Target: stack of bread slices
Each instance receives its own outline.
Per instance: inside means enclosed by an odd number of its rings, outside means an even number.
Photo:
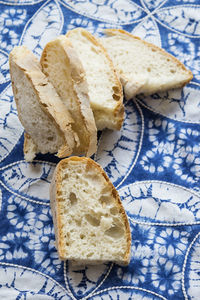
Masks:
[[[134,36],[127,32],[115,29],[106,30],[107,37],[98,39],[82,28],[76,28],[48,43],[43,50],[40,61],[24,46],[14,47],[9,56],[11,80],[19,118],[25,129],[24,142],[24,156],[27,161],[32,161],[38,153],[56,153],[59,158],[70,157],[60,161],[55,170],[50,189],[50,198],[58,252],[60,260],[70,260],[79,264],[95,264],[110,261],[126,266],[130,261],[131,237],[129,222],[118,193],[101,167],[89,158],[95,153],[97,145],[97,130],[102,130],[106,128],[113,130],[121,130],[124,118],[123,91],[126,99],[129,100],[139,93],[148,94],[173,88],[182,87],[192,79],[192,73],[180,62],[174,57],[163,50]]]
[[[126,99],[132,99],[137,93],[149,94],[168,89],[182,87],[192,79],[192,73],[180,62],[174,57],[163,50],[132,35],[122,30],[110,29],[105,31],[107,37],[98,39],[83,28],[77,28],[49,42],[44,48],[40,61],[24,46],[15,47],[11,52],[9,57],[11,80],[19,118],[25,129],[24,152],[26,161],[32,161],[37,153],[56,153],[60,158],[72,155],[81,155],[89,157],[95,153],[97,142],[97,130],[102,130],[106,128],[113,130],[120,130],[124,119],[123,88]]]

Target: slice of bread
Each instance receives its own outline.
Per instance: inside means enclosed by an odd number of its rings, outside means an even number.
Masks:
[[[162,49],[152,44],[142,40],[125,31],[117,29],[106,29],[105,33],[108,37],[100,39],[102,43],[108,52],[118,73],[118,74],[124,87],[125,98],[130,99],[137,94],[141,93],[146,94],[151,94],[160,91],[164,91],[169,89],[182,87],[190,81],[193,77],[191,71],[187,70],[183,64],[177,59]]]
[[[43,71],[55,88],[61,99],[68,109],[74,119],[74,123],[72,125],[73,130],[77,133],[80,141],[80,144],[78,148],[74,150],[74,154],[80,155],[90,156],[96,152],[97,138],[97,131],[93,113],[90,107],[87,84],[84,71],[80,61],[74,49],[69,40],[66,36],[60,36],[47,44],[44,49],[40,60]]]
[[[126,214],[121,202],[119,195],[100,165],[89,158],[75,156],[60,161],[56,168],[51,182],[50,193],[50,199],[56,238],[56,244],[60,260],[70,260],[78,264],[95,264],[112,261],[122,265],[127,265],[130,260],[131,239],[130,228]]]
[[[97,39],[87,31],[81,28],[77,28],[68,32],[67,35],[74,47],[77,53],[85,71],[88,84],[90,104],[93,111],[96,124],[98,131],[106,128],[119,130],[121,128],[124,118],[123,93],[121,84],[114,70],[113,64],[106,51]]]
[[[42,72],[39,62],[32,52],[28,50],[25,46],[18,46],[12,50],[9,56],[10,70],[13,92],[18,112],[18,116],[28,135],[25,139],[25,158],[32,160],[37,152],[44,153],[57,153],[58,157],[65,157],[72,154],[74,148],[79,141],[77,136],[73,131],[71,127],[74,122],[65,106],[60,99],[52,85],[48,81],[46,77]]]

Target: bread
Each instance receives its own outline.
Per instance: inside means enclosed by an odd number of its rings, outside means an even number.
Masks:
[[[69,41],[66,36],[60,36],[47,44],[44,49],[40,61],[43,71],[55,88],[61,99],[71,114],[74,121],[72,125],[73,130],[77,133],[80,141],[80,144],[78,148],[73,150],[75,155],[80,155],[90,156],[96,152],[97,136],[97,131],[92,110],[91,110],[89,101],[87,84],[84,71],[76,52]]]
[[[27,162],[31,162],[33,161],[35,157],[38,152],[37,146],[29,135],[25,132],[24,135],[24,147],[23,149],[24,153],[24,157]]]
[[[119,130],[121,128],[124,118],[123,94],[122,87],[114,69],[112,62],[107,53],[98,40],[87,31],[81,28],[77,28],[68,32],[67,35],[74,47],[77,53],[85,71],[88,84],[90,104],[93,111],[96,124],[98,131],[106,128]]]
[[[31,152],[25,154],[25,156],[28,160],[32,160],[37,152],[46,153],[57,153],[58,157],[64,157],[72,154],[74,148],[79,142],[77,135],[73,131],[71,127],[74,122],[65,106],[60,99],[52,85],[48,81],[45,75],[42,73],[39,62],[32,52],[28,50],[25,46],[18,46],[12,50],[9,56],[10,70],[13,92],[18,112],[18,116],[28,135],[32,138],[28,140],[28,145],[25,141],[25,148]],[[31,141],[33,141],[33,145],[30,146]]]
[[[193,77],[191,71],[187,70],[183,64],[177,59],[162,49],[152,44],[142,40],[125,31],[117,29],[106,29],[105,33],[108,37],[99,39],[108,52],[119,75],[124,88],[125,98],[130,99],[137,94],[141,93],[146,94],[151,94],[160,91],[168,90],[169,89],[182,87],[190,81]]]
[[[124,265],[128,265],[130,258],[131,236],[130,229],[127,217],[119,196],[116,190],[103,170],[96,162],[89,158],[74,156],[60,161],[55,170],[50,188],[50,201],[52,212],[56,238],[56,244],[60,260],[70,260],[79,264],[96,264],[111,261]]]

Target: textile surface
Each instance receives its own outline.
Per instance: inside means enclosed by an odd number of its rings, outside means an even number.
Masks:
[[[200,4],[198,0],[79,0],[18,0],[0,1],[0,185],[0,299],[46,300],[51,299],[65,300],[86,299],[104,300],[108,299],[165,300],[200,299],[200,126]],[[8,55],[15,45],[26,45],[39,57],[45,44],[55,37],[76,27],[82,27],[100,37],[104,28],[122,28],[150,42],[162,47],[180,60],[193,72],[194,78],[185,88],[152,95],[147,97],[139,96],[125,104],[126,116],[123,128],[118,132],[104,130],[100,135],[97,152],[94,158],[105,170],[119,192],[130,221],[132,236],[131,261],[129,266],[123,267],[110,263],[97,266],[75,267],[70,264],[59,261],[55,246],[55,239],[49,203],[49,186],[53,171],[58,160],[53,156],[39,155],[33,163],[25,163],[23,156],[23,128],[18,119],[10,82]]]

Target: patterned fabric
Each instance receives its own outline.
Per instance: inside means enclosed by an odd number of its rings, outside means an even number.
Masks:
[[[165,300],[199,299],[200,287],[200,108],[200,4],[197,0],[48,0],[1,0],[0,5],[0,132],[0,203],[1,215],[0,238],[0,299],[46,300],[50,299],[65,300],[85,299],[104,300],[108,299]],[[54,243],[55,239],[49,203],[49,184],[57,161],[54,156],[40,155],[34,163],[26,163],[23,159],[23,129],[18,119],[10,83],[8,55],[15,45],[27,45],[38,57],[47,41],[78,26],[85,28],[97,35],[101,35],[104,28],[122,28],[146,40],[164,48],[183,62],[195,74],[192,82],[183,89],[157,94],[147,97],[139,97],[125,104],[126,117],[122,130],[118,132],[104,131],[99,138],[98,150],[94,159],[101,164],[118,190],[129,218],[132,234],[131,262],[127,268],[109,263],[98,266],[74,267],[69,262],[61,263],[58,258]]]

